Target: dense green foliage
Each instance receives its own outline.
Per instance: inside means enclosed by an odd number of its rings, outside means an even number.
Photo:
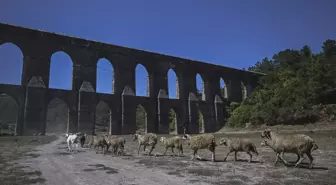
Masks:
[[[136,127],[137,127],[136,129],[138,133],[144,133],[145,131],[147,119],[147,115],[145,110],[143,106],[139,105],[136,110]]]
[[[174,110],[172,108],[169,113],[169,131],[170,133],[176,131],[176,114]]]
[[[312,53],[310,46],[305,46],[300,50],[286,49],[274,55],[272,59],[264,58],[261,62],[257,62],[254,66],[250,67],[249,70],[267,74],[260,79],[260,86],[254,90],[254,92],[232,111],[228,122],[229,126],[234,126],[238,127],[243,126],[247,123],[256,124],[265,124],[269,125],[282,124],[303,124],[316,121],[322,119],[325,114],[332,115],[335,106],[331,105],[322,105],[321,92],[336,88],[336,40],[326,40],[323,44],[321,53]]]

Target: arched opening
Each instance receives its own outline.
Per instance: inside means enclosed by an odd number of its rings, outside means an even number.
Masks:
[[[205,95],[204,86],[204,82],[200,74],[198,73],[197,72],[196,79],[196,85],[197,95],[200,100],[205,100]]]
[[[11,43],[0,44],[0,68],[2,69],[0,73],[0,84],[6,84],[21,85],[22,70],[23,64],[23,54],[19,47]]]
[[[204,133],[204,120],[202,112],[199,110],[198,111],[198,117],[197,121],[199,123],[197,123],[199,128],[199,132],[202,133]]]
[[[136,72],[135,83],[136,81],[136,93],[135,91],[136,96],[149,96],[149,77],[148,73],[146,69],[142,64],[138,64],[135,70]]]
[[[141,105],[139,104],[136,109],[136,132],[139,133],[146,133],[147,131],[147,114],[145,108]]]
[[[46,130],[46,134],[49,133],[64,133],[68,131],[68,127],[69,121],[68,119],[69,109],[66,103],[62,100],[58,98],[56,98],[49,102],[47,110],[47,117]]]
[[[169,112],[169,133],[172,134],[177,134],[177,116],[175,111],[172,107]]]
[[[96,108],[95,123],[95,133],[98,134],[111,134],[111,121],[112,115],[110,109],[106,103],[102,101],[101,101],[97,104]]]
[[[15,134],[16,132],[17,121],[18,113],[18,106],[14,98],[8,95],[3,93],[2,95],[0,92],[0,135],[5,134]]]
[[[226,99],[228,98],[227,87],[223,78],[220,78],[220,88],[221,96]]]
[[[96,92],[102,93],[106,93],[110,94],[114,93],[114,89],[113,85],[114,81],[114,68],[111,62],[108,60],[104,58],[98,60],[97,67],[97,78],[96,80],[97,88]]]
[[[241,81],[241,86],[242,96],[242,100],[246,99],[247,95],[247,89],[244,83],[242,82]]]
[[[49,84],[49,88],[59,89],[70,90],[72,89],[72,70],[73,72],[72,65],[72,61],[69,55],[68,56],[65,52],[59,51],[57,52],[56,52],[51,56]]]
[[[178,79],[176,75],[176,74],[173,69],[169,69],[168,73],[167,77],[168,75],[168,92],[169,98],[174,98],[178,99],[179,97],[179,93],[178,89],[179,85]]]

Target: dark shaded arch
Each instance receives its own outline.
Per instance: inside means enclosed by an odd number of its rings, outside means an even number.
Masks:
[[[72,102],[71,99],[77,97],[73,94],[70,99],[68,96],[69,96],[68,94],[69,92],[65,90],[57,89],[53,89],[55,90],[50,90],[47,95],[46,102],[47,106],[52,100],[57,99],[59,99],[66,103],[66,105],[69,107],[73,107],[71,106],[75,103],[74,99]]]
[[[102,101],[100,101],[96,106],[95,129],[95,133],[98,134],[111,134],[112,124],[112,112],[110,108],[106,102]]]
[[[204,80],[200,74],[198,72],[196,75],[196,80],[195,82],[196,86],[196,90],[198,99],[203,100],[205,100],[205,91]]]
[[[54,98],[48,103],[47,110],[47,118],[46,127],[45,129],[46,133],[64,133],[68,131],[69,127],[69,108],[66,102],[63,100],[59,98]]]
[[[149,84],[149,74],[147,68],[143,65],[139,63],[136,67],[135,70],[136,75],[135,76],[135,95],[138,96],[149,96],[150,89]]]
[[[136,132],[139,133],[146,133],[147,131],[147,119],[148,121],[147,115],[147,111],[143,105],[139,104],[138,106],[137,104],[136,111]]]
[[[23,92],[22,94],[23,89],[22,87],[14,85],[10,85],[6,84],[7,85],[1,85],[0,94],[5,94],[11,97],[15,100],[16,105],[20,106],[24,101]]]
[[[227,99],[228,99],[228,91],[227,86],[224,79],[221,77],[220,80],[220,93],[222,98]]]
[[[12,43],[8,42],[6,43],[0,44],[0,61],[1,63],[0,68],[2,69],[0,73],[0,84],[6,84],[21,85],[21,81],[23,68],[23,58],[24,56],[22,51],[20,47]]]
[[[102,58],[97,61],[97,67],[96,80],[97,88],[96,92],[113,94],[114,92],[115,87],[114,86],[114,74],[115,68],[112,62],[105,58]]]
[[[57,51],[51,55],[50,62],[49,88],[59,89],[70,90],[72,89],[72,82],[73,66],[73,62],[70,56],[66,53],[62,51]]]
[[[16,134],[17,132],[17,125],[19,105],[18,106],[17,102],[14,97],[11,96],[5,93],[0,93],[0,134],[4,133],[11,134]]]
[[[177,75],[174,69],[170,68],[167,73],[168,81],[168,97],[170,98],[174,98],[179,99],[179,80]]]

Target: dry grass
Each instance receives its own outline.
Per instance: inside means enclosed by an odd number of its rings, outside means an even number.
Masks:
[[[39,145],[46,144],[57,139],[57,136],[17,136],[13,137],[0,137],[0,180],[1,184],[8,185],[17,185],[43,183],[46,179],[41,178],[42,172],[38,171],[29,171],[29,168],[25,166],[21,166],[16,163],[16,159],[17,160],[23,157],[32,158],[39,157],[35,154],[29,154],[27,153],[33,151],[35,147]]]

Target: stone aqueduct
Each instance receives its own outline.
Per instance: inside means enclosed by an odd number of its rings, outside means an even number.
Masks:
[[[200,132],[196,123],[198,109],[202,112],[204,121],[204,132],[216,132],[224,121],[224,102],[241,102],[243,98],[241,88],[241,82],[245,83],[247,95],[257,86],[258,79],[262,74],[175,57],[144,51],[78,38],[1,23],[0,28],[0,44],[11,43],[19,47],[23,54],[23,64],[21,85],[14,85],[0,84],[0,94],[4,93],[14,98],[18,106],[18,115],[16,129],[17,135],[31,135],[37,133],[45,134],[47,105],[53,98],[60,98],[69,106],[68,123],[68,131],[90,133],[94,132],[95,118],[95,108],[98,102],[102,101],[106,103],[112,113],[110,134],[128,134],[135,133],[136,127],[136,107],[140,104],[144,107],[147,113],[147,132],[164,133],[169,133],[168,115],[171,108],[175,109],[178,119],[177,133],[183,132],[181,125],[187,122],[190,133],[196,133]],[[68,54],[73,62],[72,90],[49,89],[50,61],[51,55],[58,51],[62,51]],[[111,62],[114,69],[113,94],[96,93],[97,60],[105,58]],[[138,64],[142,64],[148,71],[148,97],[135,96],[135,69]],[[168,90],[167,73],[169,69],[173,69],[178,79],[177,91],[178,99],[169,99],[167,95]],[[195,77],[197,73],[201,75],[204,85],[202,98],[198,98]],[[228,97],[225,101],[220,91],[220,78],[224,79],[226,84]]]

